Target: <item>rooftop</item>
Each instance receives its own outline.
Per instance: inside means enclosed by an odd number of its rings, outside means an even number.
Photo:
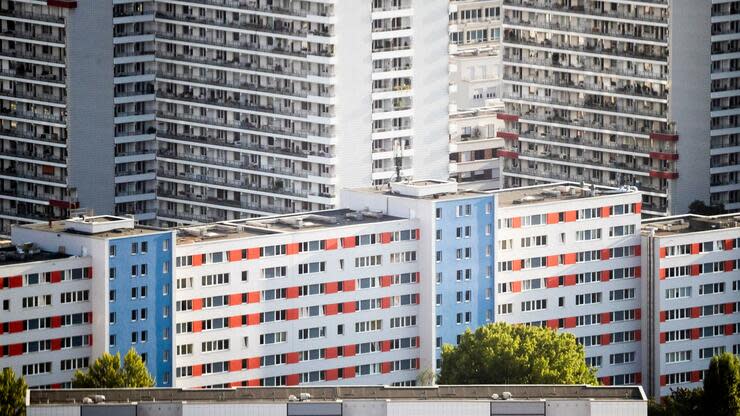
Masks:
[[[691,214],[680,216],[661,218],[643,221],[642,225],[642,229],[646,231],[655,230],[655,234],[659,236],[665,236],[727,229],[740,228],[740,214],[730,214],[714,216],[705,216]]]
[[[499,205],[503,207],[518,205],[533,205],[543,203],[549,203],[555,201],[564,201],[591,198],[608,195],[614,195],[634,193],[639,193],[636,188],[632,187],[613,188],[567,182],[562,183],[538,185],[529,187],[515,188],[491,192],[498,195]]]
[[[364,188],[351,189],[354,191],[400,197],[417,199],[440,200],[463,199],[473,197],[481,197],[487,194],[483,192],[464,189],[460,189],[457,182],[453,181],[431,180],[417,180],[411,181],[391,183],[387,185]]]
[[[10,244],[0,245],[0,267],[10,265],[33,262],[60,259],[71,257],[65,254],[42,251],[36,246],[33,244],[25,244],[17,246]]]
[[[78,217],[60,221],[53,221],[46,223],[38,223],[18,225],[14,226],[38,231],[42,231],[56,233],[66,233],[88,235],[94,238],[99,238],[103,239],[123,237],[157,233],[165,230],[153,227],[147,227],[136,225],[132,218],[103,215],[94,217]]]
[[[97,394],[105,396],[106,403],[155,402],[233,402],[237,401],[272,402],[287,402],[290,395],[300,397],[301,393],[309,393],[312,402],[367,399],[391,400],[491,400],[494,393],[501,397],[504,392],[509,392],[513,400],[567,399],[628,400],[643,401],[647,400],[640,386],[596,387],[584,385],[470,385],[458,386],[448,385],[428,387],[349,386],[335,387],[271,387],[216,389],[188,389],[166,388],[142,389],[90,389],[32,390],[30,396],[30,404],[61,404],[80,403],[84,397],[90,397]]]
[[[190,244],[205,241],[251,237],[335,228],[351,225],[358,225],[400,220],[401,218],[386,215],[382,212],[368,211],[355,211],[347,209],[332,210],[274,216],[250,219],[231,220],[210,224],[182,227],[177,229],[178,244]]]

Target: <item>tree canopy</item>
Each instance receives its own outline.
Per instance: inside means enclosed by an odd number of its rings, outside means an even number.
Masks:
[[[148,371],[140,355],[132,348],[127,353],[123,360],[123,365],[121,365],[121,358],[119,352],[114,356],[106,352],[88,367],[88,371],[84,372],[77,370],[73,377],[72,383],[74,388],[132,388],[153,387],[155,384],[154,380]]]
[[[727,352],[713,357],[704,378],[704,414],[709,414],[719,416],[735,416],[740,415],[740,360],[733,354]]]
[[[25,401],[27,386],[23,377],[17,377],[11,368],[5,368],[0,374],[0,415],[15,416],[21,416],[25,415]]]
[[[584,348],[578,344],[572,334],[556,332],[547,328],[499,323],[479,327],[474,333],[468,329],[462,336],[458,346],[444,345],[442,349],[442,367],[438,382],[443,384],[598,384],[595,370],[586,366]]]

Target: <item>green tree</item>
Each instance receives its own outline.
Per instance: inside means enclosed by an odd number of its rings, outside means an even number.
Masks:
[[[699,200],[694,200],[689,206],[689,213],[693,214],[704,215],[716,215],[725,214],[726,212],[723,204],[713,205],[707,206],[703,201]]]
[[[670,395],[662,398],[660,402],[650,401],[648,411],[649,416],[691,416],[709,414],[703,412],[702,403],[703,391],[701,388],[693,389],[679,388],[675,390],[672,390]]]
[[[479,327],[474,333],[468,330],[462,336],[458,346],[444,345],[442,351],[442,367],[438,382],[444,384],[598,384],[594,370],[586,365],[583,347],[577,343],[573,334],[559,333],[547,328],[499,323]]]
[[[740,415],[740,360],[735,355],[726,352],[712,358],[707,372],[704,378],[704,414],[719,416],[736,416]]]
[[[73,376],[72,385],[76,388],[130,388],[153,387],[155,383],[143,362],[140,355],[132,348],[127,353],[123,361],[123,366],[121,366],[121,358],[119,352],[114,356],[108,353],[105,353],[90,365],[86,373],[79,370],[77,370]]]
[[[27,386],[24,379],[21,377],[16,378],[14,371],[10,368],[5,368],[0,374],[0,415],[15,416],[25,416],[25,401]]]

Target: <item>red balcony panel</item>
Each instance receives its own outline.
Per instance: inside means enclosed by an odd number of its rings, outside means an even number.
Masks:
[[[549,329],[557,330],[559,326],[558,321],[557,319],[550,319],[552,320],[548,320],[546,324]]]
[[[247,386],[250,387],[259,387],[260,385],[260,379],[249,379],[251,380],[247,380]]]
[[[519,154],[517,152],[513,151],[503,150],[499,149],[498,151],[497,149],[497,155],[502,158],[514,159],[518,159],[519,158]]]
[[[356,311],[356,304],[353,300],[349,302],[345,302],[343,303],[342,312],[346,314],[347,313],[352,313]]]
[[[698,264],[693,264],[695,265],[691,265],[691,270],[690,272],[691,276],[696,276],[700,275],[700,267],[702,267]]]
[[[299,384],[300,378],[300,374],[291,374],[286,376],[286,385],[289,386],[294,386]]]
[[[334,250],[338,248],[338,239],[329,239],[325,240],[325,250]]]
[[[606,386],[610,386],[612,383],[611,376],[610,376],[601,377],[601,380],[602,385]]]
[[[338,352],[336,347],[330,347],[325,349],[325,359],[333,359],[338,357]]]
[[[512,228],[521,228],[521,217],[513,217],[512,220]]]
[[[724,250],[725,250],[729,251],[734,249],[734,240],[730,239],[726,240],[725,239],[723,246]]]
[[[661,247],[659,250],[660,254],[660,258],[665,258],[667,255],[667,247]]]
[[[654,170],[650,170],[649,174],[651,177],[655,177],[665,179],[677,179],[679,176],[678,172],[667,172]]]
[[[555,212],[556,213],[548,213],[546,218],[548,219],[546,220],[548,225],[555,224],[557,224],[559,221],[559,213]]]
[[[392,363],[390,362],[384,362],[382,363],[381,364],[381,373],[384,374],[390,373],[392,366],[391,368]]]
[[[660,318],[659,316],[660,322],[665,322],[666,320],[666,311],[660,311]]]
[[[249,292],[247,295],[247,302],[250,304],[255,303],[259,303],[260,301],[260,293],[259,291],[255,291],[253,292]]]
[[[385,232],[381,233],[381,244],[387,244],[391,242],[392,237],[392,233],[388,232]]]
[[[639,203],[634,203],[633,206],[633,210],[635,214],[640,214],[641,212],[642,207],[642,203],[641,202]]]
[[[23,344],[18,343],[20,344],[12,344],[8,346],[8,355],[11,356],[17,356],[23,354]],[[58,340],[52,340],[51,345],[52,343],[52,349],[54,349],[55,344],[59,346],[55,349],[57,350],[61,349],[61,340],[57,339]],[[57,341],[57,343],[54,342]]]
[[[386,309],[390,308],[391,302],[391,298],[389,297],[385,297],[381,299],[381,307],[382,309]]]
[[[356,374],[355,367],[353,366],[351,367],[345,367],[343,370],[343,379],[347,379],[354,378]]]
[[[198,333],[201,332],[202,328],[202,321],[198,321],[193,321],[192,324],[193,331],[194,333]]]
[[[330,316],[338,314],[338,304],[328,304],[324,305],[324,315]]]
[[[232,262],[241,261],[242,259],[242,250],[238,249],[237,250],[233,250],[229,251],[229,261]]]
[[[286,310],[286,320],[297,320],[299,317],[299,309],[297,308],[294,308]]]
[[[52,339],[51,342],[51,349],[52,351],[56,351],[61,350],[62,339],[60,338],[56,338],[58,339]]]
[[[334,381],[338,379],[338,369],[329,369],[325,370],[325,381]]]
[[[236,328],[241,327],[242,323],[242,316],[240,315],[236,315],[238,316],[233,316],[229,317],[229,328]]]
[[[553,255],[551,256],[547,256],[547,267],[555,267],[559,265],[559,256],[557,255]]]
[[[602,249],[601,252],[601,260],[609,260],[610,258],[610,250],[608,249]]]
[[[661,268],[659,271],[659,276],[660,280],[664,280],[666,278],[666,274],[667,272],[665,268]]]
[[[575,328],[577,322],[576,317],[567,317],[569,318],[565,318],[565,327],[568,328]]]
[[[286,298],[291,299],[298,298],[299,296],[299,287],[295,286],[297,287],[290,287],[286,288]]]
[[[731,314],[733,313],[734,303],[727,303],[723,305],[724,313],[725,314]]]
[[[258,325],[260,322],[260,314],[258,313],[247,314],[247,325],[251,326],[254,325]]]
[[[611,334],[602,334],[601,337],[601,345],[609,345],[611,341]]]
[[[564,264],[568,265],[576,263],[577,257],[576,253],[566,253],[564,256]]]
[[[566,275],[564,279],[565,286],[572,286],[576,285],[577,279],[577,275],[573,274],[571,275]]]
[[[699,328],[694,328],[692,329],[691,330],[691,338],[692,340],[696,340],[700,338],[701,333],[701,329]]]
[[[229,382],[229,387],[234,388],[242,387],[243,386],[242,382],[239,381]]]
[[[192,299],[192,310],[201,310],[202,308],[202,298],[195,298],[197,299]]]
[[[9,284],[9,288],[15,288],[22,287],[23,281],[22,276],[12,276],[8,278],[7,277]]]
[[[725,327],[725,336],[730,336],[734,335],[735,324],[726,324]]]
[[[690,380],[695,383],[700,381],[701,379],[701,371],[692,371],[691,374]]]
[[[606,206],[601,208],[601,214],[602,218],[608,218],[610,215],[610,207],[608,206]]]
[[[387,287],[391,286],[392,280],[392,276],[388,275],[385,275],[380,277],[380,286],[383,287]]]
[[[604,324],[609,324],[611,321],[611,317],[609,312],[605,312],[601,313],[601,323]]]
[[[692,255],[696,255],[700,253],[701,248],[701,244],[699,243],[694,243],[692,244],[691,245],[691,253]]]
[[[637,341],[641,341],[641,330],[636,330],[635,333],[635,340]]]
[[[657,133],[650,133],[650,139],[652,140],[663,141],[667,141],[674,142],[679,140],[679,135],[675,134]]]
[[[350,237],[344,237],[342,240],[342,247],[345,248],[354,248],[356,245],[356,240],[354,236]]]
[[[610,279],[611,271],[609,270],[604,270],[600,272],[600,281],[603,282],[608,282]]]
[[[351,344],[349,345],[345,345],[343,348],[343,356],[346,357],[350,357],[355,356],[356,352],[356,346],[355,344]]]
[[[635,309],[635,319],[640,320],[641,318],[641,309]]]
[[[550,277],[546,278],[546,288],[556,288],[559,286],[558,281],[559,280],[558,277]]]
[[[512,263],[512,271],[520,271],[522,267],[522,264],[523,260],[513,260]]]
[[[356,286],[356,282],[353,278],[352,280],[345,280],[343,283],[343,291],[346,292],[350,292],[355,290]]]
[[[238,293],[239,294],[233,294],[229,295],[229,306],[233,306],[240,305],[242,302],[242,294]]]
[[[666,386],[667,384],[667,375],[661,375],[660,378],[660,386]]]
[[[325,294],[330,294],[337,293],[338,291],[338,282],[327,282],[324,287],[325,289]]]
[[[496,137],[501,138],[505,140],[509,140],[514,141],[518,140],[519,136],[517,133],[507,132],[501,131],[497,131],[496,133]]]
[[[663,344],[666,342],[666,333],[662,332],[660,334],[660,343]]]
[[[512,122],[517,122],[519,121],[519,117],[518,115],[502,113],[497,113],[496,117],[499,120],[507,121]]]
[[[23,332],[24,330],[24,321],[20,320],[19,321],[15,321],[9,322],[9,333],[16,333]]]
[[[250,260],[259,259],[260,257],[260,249],[258,248],[248,248],[247,251],[247,259]]]
[[[62,271],[55,271],[51,272],[51,283],[58,283],[62,281]]]
[[[76,0],[47,0],[47,6],[54,7],[64,8],[69,9],[76,9],[78,4]]]
[[[258,357],[254,357],[252,358],[248,358],[247,361],[247,369],[255,369],[260,367],[260,358]]]
[[[577,211],[566,211],[565,214],[565,222],[575,222],[577,219]]]
[[[53,328],[57,328],[61,327],[61,316],[54,316],[52,317],[51,318],[51,327]]]
[[[701,308],[699,307],[695,307],[691,308],[691,318],[695,319],[700,317],[701,312]]]
[[[679,155],[674,153],[654,152],[650,152],[649,155],[651,159],[661,160],[674,161],[679,159]]]
[[[232,372],[241,371],[242,369],[242,360],[240,359],[235,359],[237,360],[233,360],[229,361],[229,371]]]
[[[298,254],[299,250],[299,243],[291,243],[286,245],[286,254],[289,255],[293,255]]]
[[[416,240],[420,240],[421,238],[421,233],[420,228],[417,228],[416,231]]]
[[[192,376],[194,377],[198,377],[202,375],[202,364],[197,364],[199,365],[193,365],[192,368]]]
[[[735,261],[733,260],[726,260],[724,266],[724,271],[726,272],[730,272],[734,271],[735,267]]]
[[[203,262],[203,254],[193,254],[192,257],[192,266],[200,266]]]
[[[641,256],[641,245],[636,245],[635,248],[635,256]]]
[[[299,362],[300,357],[298,352],[291,352],[286,354],[286,363],[289,364],[295,364]]]
[[[511,290],[513,293],[517,293],[521,292],[522,284],[522,282],[520,281],[514,281],[512,282],[511,283]]]

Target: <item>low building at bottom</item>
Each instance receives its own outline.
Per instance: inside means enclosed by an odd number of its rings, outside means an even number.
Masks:
[[[245,388],[209,390],[150,389],[138,390],[79,390],[31,391],[28,410],[27,416],[107,416],[112,414],[126,416],[145,415],[152,416],[229,415],[244,414],[284,416],[399,416],[504,416],[517,415],[540,416],[647,416],[647,400],[641,387],[595,387],[564,385],[553,386],[491,385],[469,386],[408,387],[358,386],[337,388],[331,387],[300,387]],[[82,404],[85,397],[98,399],[96,404]]]

